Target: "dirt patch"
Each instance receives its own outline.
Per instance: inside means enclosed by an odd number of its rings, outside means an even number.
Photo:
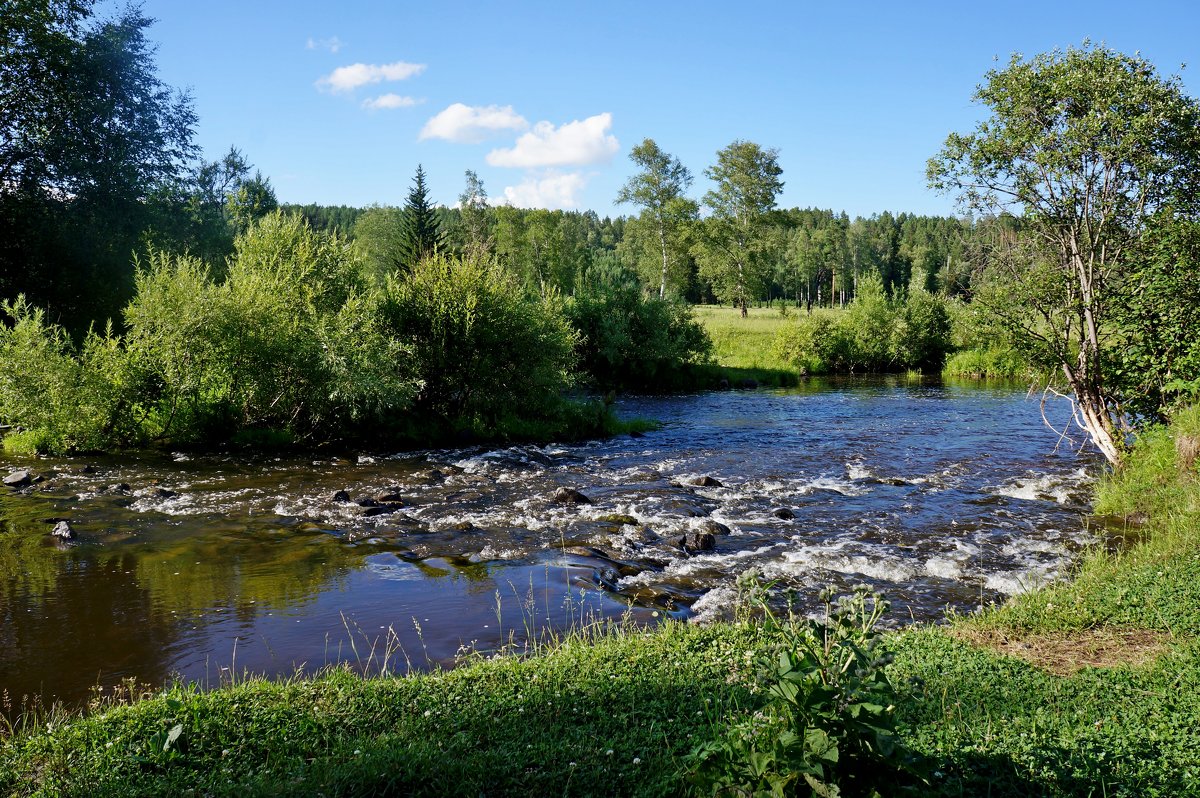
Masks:
[[[1175,443],[1177,459],[1177,463],[1181,472],[1189,475],[1194,473],[1198,458],[1200,458],[1200,436],[1181,434],[1176,439]]]
[[[1171,641],[1171,636],[1163,632],[1139,629],[1117,629],[1104,627],[1084,631],[1044,635],[1013,636],[997,630],[953,629],[950,634],[964,641],[1024,660],[1032,665],[1055,675],[1068,676],[1086,667],[1106,668],[1143,665],[1152,661],[1166,651]]]

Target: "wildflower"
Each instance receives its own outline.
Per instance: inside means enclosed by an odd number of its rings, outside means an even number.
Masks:
[[[634,757],[632,761],[632,764],[636,765],[640,765],[642,760],[638,757]]]
[[[606,752],[606,756],[611,756],[615,753],[613,749],[608,749]]]

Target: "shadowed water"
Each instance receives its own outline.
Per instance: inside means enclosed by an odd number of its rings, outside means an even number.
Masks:
[[[948,606],[966,611],[1060,576],[1076,551],[1094,540],[1084,524],[1093,460],[1062,447],[1024,391],[874,380],[811,384],[795,392],[728,392],[622,401],[620,413],[660,419],[660,431],[577,445],[519,446],[311,458],[173,454],[0,462],[0,471],[26,466],[46,478],[28,491],[0,496],[0,684],[14,700],[32,692],[76,702],[91,688],[131,677],[156,685],[173,675],[211,685],[243,670],[277,675],[339,662],[398,669],[450,663],[464,650],[490,651],[546,626],[560,628],[598,617],[648,624],[665,617],[709,619],[729,614],[737,575],[751,567],[797,593],[801,606],[812,607],[820,587],[868,582],[892,598],[895,620],[940,618]],[[714,533],[712,550],[687,550],[679,542],[689,531]],[[592,504],[558,503],[553,496],[559,487],[577,488]],[[63,518],[76,530],[76,540],[63,545],[48,533]]]

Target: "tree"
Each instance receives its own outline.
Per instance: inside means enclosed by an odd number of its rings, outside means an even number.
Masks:
[[[1006,68],[989,71],[974,98],[989,107],[992,116],[969,134],[950,134],[942,151],[929,162],[928,177],[933,188],[957,192],[966,207],[995,215],[1009,210],[1021,214],[1030,239],[1023,257],[1008,259],[1007,288],[988,304],[990,312],[1018,337],[1038,360],[1061,370],[1073,395],[1076,419],[1111,464],[1119,464],[1127,420],[1110,380],[1112,364],[1121,354],[1108,349],[1120,285],[1151,216],[1186,216],[1195,212],[1200,198],[1200,105],[1184,94],[1178,77],[1163,79],[1148,61],[1085,43],[1082,48],[1041,54],[1027,60],[1015,55]]]
[[[643,209],[639,222],[653,230],[661,265],[658,275],[660,300],[666,297],[669,276],[677,289],[681,288],[684,280],[671,273],[672,253],[676,264],[683,260],[677,253],[683,228],[695,218],[698,212],[697,204],[683,195],[692,183],[692,174],[677,158],[662,151],[652,139],[647,138],[630,152],[630,159],[642,170],[629,178],[617,195],[617,204],[631,203]]]
[[[703,202],[712,211],[701,227],[697,252],[701,273],[712,283],[717,294],[723,301],[732,301],[740,307],[745,316],[747,301],[759,291],[771,258],[769,228],[767,213],[775,207],[776,196],[783,188],[777,150],[761,148],[757,143],[737,140],[717,153],[717,163],[706,170],[705,175],[716,183],[716,187],[705,194]]]
[[[8,293],[24,292],[85,328],[92,319],[115,315],[133,291],[132,255],[155,220],[148,198],[186,181],[187,168],[197,152],[191,140],[196,119],[188,96],[167,88],[156,76],[152,47],[144,35],[151,22],[134,7],[115,18],[84,27],[92,3],[19,0],[0,13],[0,247],[0,272],[8,277],[1,289]]]
[[[486,255],[492,250],[493,240],[491,232],[492,214],[488,202],[488,196],[482,182],[473,170],[465,171],[466,183],[463,193],[459,197],[460,228],[462,237],[462,249],[469,257]]]
[[[401,231],[401,238],[399,255],[401,263],[410,270],[421,260],[434,254],[445,247],[445,235],[433,206],[429,199],[423,168],[419,164],[404,209]]]

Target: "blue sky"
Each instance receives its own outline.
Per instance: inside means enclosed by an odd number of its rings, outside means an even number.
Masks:
[[[612,202],[632,170],[628,150],[647,136],[683,161],[697,177],[691,194],[699,198],[709,185],[703,174],[720,148],[740,138],[778,149],[785,183],[780,206],[821,207],[863,216],[884,210],[941,214],[954,212],[953,201],[925,188],[924,165],[950,131],[970,128],[982,113],[969,99],[985,72],[1014,52],[1031,54],[1092,39],[1126,52],[1139,51],[1168,75],[1195,61],[1182,75],[1191,95],[1200,87],[1200,12],[1188,2],[989,3],[629,2],[317,2],[145,0],[161,78],[171,85],[190,88],[199,117],[198,142],[209,159],[235,145],[272,180],[281,201],[355,205],[402,204],[418,162],[424,165],[434,202],[451,205],[463,188],[465,169],[476,170],[491,197],[526,206],[592,209],[603,215],[635,211]]]

